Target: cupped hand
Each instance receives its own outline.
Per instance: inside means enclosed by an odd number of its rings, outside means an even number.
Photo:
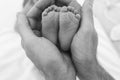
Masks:
[[[50,5],[53,4],[59,5],[62,4],[62,6],[67,5],[69,5],[73,7],[79,11],[80,13],[81,9],[81,6],[74,0],[59,0],[55,1],[51,0],[39,0],[41,1],[37,1],[37,2],[34,6],[28,3],[25,9],[22,13],[18,15],[17,26],[17,30],[21,36],[22,40],[22,44],[24,49],[25,50],[27,55],[33,62],[38,68],[40,70],[42,70],[47,76],[46,71],[47,73],[46,68],[43,68],[46,64],[47,63],[51,64],[53,60],[53,62],[56,63],[51,65],[53,66],[48,66],[47,68],[48,72],[49,70],[53,72],[58,71],[59,73],[59,69],[61,71],[66,71],[66,68],[70,73],[72,72],[72,76],[74,76],[74,77],[71,78],[70,75],[66,77],[68,77],[71,79],[75,77],[75,71],[73,68],[73,66],[71,65],[71,61],[69,60],[69,56],[67,56],[61,55],[61,53],[59,49],[47,39],[42,37],[41,36],[41,32],[39,28],[41,27],[41,24],[39,24],[41,20],[41,14],[44,9]],[[97,50],[97,46],[98,40],[96,32],[94,28],[93,16],[92,12],[92,8],[93,0],[86,0],[82,8],[82,17],[79,29],[75,36],[74,37],[72,42],[71,47],[72,60],[76,69],[77,73],[77,74],[81,80],[94,80],[101,79],[102,74],[104,76],[106,75],[109,78],[104,69],[100,67],[98,69],[98,64],[96,56]],[[66,63],[70,64],[69,66],[72,66],[72,69],[73,70],[68,70],[68,68],[66,66]],[[57,68],[57,69],[52,69],[55,68],[56,68],[54,65],[58,65]],[[48,54],[48,52],[52,52],[52,54]],[[35,35],[36,34],[41,37],[38,37]],[[63,64],[64,65],[59,65],[59,64]],[[53,58],[53,56],[55,57],[57,58]],[[60,76],[58,77],[62,77],[64,76]],[[36,33],[34,34],[33,31]],[[103,78],[107,79],[106,78],[106,77]],[[49,58],[47,57],[50,56]],[[50,67],[51,69],[49,69]],[[50,80],[50,78],[48,79]],[[54,80],[53,78],[52,80]],[[113,80],[112,78],[111,80]],[[55,62],[54,61],[55,59]]]
[[[98,41],[98,39],[96,31],[94,27],[93,13],[92,12],[93,0],[85,0],[85,1],[82,8],[82,17],[79,29],[77,33],[75,35],[72,42],[71,48],[74,54],[73,53],[74,57],[78,58],[77,57],[80,59],[85,59],[83,58],[88,59],[92,59],[96,58],[96,53]]]
[[[58,5],[65,6],[71,6],[75,8],[79,13],[80,15],[81,13],[81,5],[75,0],[25,0],[24,5],[24,12],[28,17],[30,24],[30,26],[33,31],[36,35],[40,37],[41,23],[41,19],[42,19],[40,14],[44,11],[44,9],[51,5],[55,5],[60,6]]]
[[[81,79],[82,80],[97,80],[96,77],[94,77],[96,74],[95,70],[97,70],[97,68],[96,68],[98,63],[96,55],[97,55],[97,49],[98,39],[97,34],[94,27],[93,14],[92,12],[93,0],[85,0],[85,1],[82,8],[82,17],[80,27],[78,31],[75,35],[72,42],[71,46],[72,58],[78,73],[77,73]]]
[[[70,79],[74,80],[75,78],[75,70],[73,68],[72,64],[70,60],[67,56],[62,54],[58,48],[51,42],[47,39],[43,37],[42,38],[41,30],[37,29],[39,33],[39,37],[34,34],[33,30],[36,30],[34,29],[35,28],[31,29],[34,25],[36,29],[36,19],[37,21],[39,17],[40,18],[42,12],[45,8],[49,6],[51,2],[47,4],[48,3],[44,1],[46,0],[40,0],[30,8],[29,6],[30,4],[28,3],[24,10],[17,15],[16,30],[20,35],[21,37],[22,46],[30,60],[34,63],[36,67],[44,73],[46,79],[53,80],[56,78],[62,78],[70,80]],[[38,20],[41,21],[41,19]],[[41,27],[41,25],[38,26]],[[56,75],[56,76],[54,75],[55,73]],[[30,10],[27,10],[28,9]]]

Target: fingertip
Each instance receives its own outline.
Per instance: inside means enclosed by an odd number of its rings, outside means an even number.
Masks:
[[[27,14],[28,17],[32,18],[36,18],[41,15],[43,10],[54,3],[54,1],[52,0],[40,0],[38,1],[37,1],[35,5],[31,8]]]
[[[85,11],[86,10],[90,10],[88,9],[92,10],[93,6],[93,4],[94,0],[85,0],[84,4],[83,5],[83,10]]]
[[[94,28],[94,24],[93,13],[93,9],[92,11],[93,7],[93,1],[95,0],[85,0],[85,1],[82,8],[82,17],[81,21],[82,19],[81,24],[81,30],[85,32],[86,33],[93,30]]]
[[[27,41],[35,37],[35,35],[30,27],[28,20],[26,16],[23,12],[19,12],[18,14],[17,12],[17,19],[16,26],[16,30],[20,35],[22,39]]]
[[[85,0],[84,4],[83,5],[82,12],[82,16],[85,21],[91,21],[89,22],[93,21],[93,9],[92,11],[93,7],[93,4],[94,0]]]
[[[24,4],[23,9],[23,11],[26,15],[28,13],[31,8],[34,4],[33,0],[29,0],[25,3],[27,4]],[[25,0],[25,1],[26,1],[27,0]]]
[[[29,25],[28,22],[26,15],[22,12],[18,12],[17,15],[17,20],[20,26],[25,26],[23,25],[28,26]]]

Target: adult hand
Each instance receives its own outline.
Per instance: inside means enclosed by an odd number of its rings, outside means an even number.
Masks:
[[[81,80],[114,80],[99,64],[97,60],[97,53],[98,39],[97,34],[94,27],[93,14],[92,9],[93,5],[93,1],[95,0],[85,0],[85,1],[82,8],[82,16],[81,23],[80,27],[78,31],[74,37],[71,45],[72,58],[76,68],[77,72],[77,74]]]
[[[96,55],[98,40],[97,34],[94,28],[93,16],[92,9],[93,0],[85,0],[85,1],[82,8],[82,17],[80,26],[78,31],[75,35],[72,42],[71,49],[74,61],[75,60],[80,60],[78,61],[82,60],[85,60],[96,61]]]
[[[80,27],[78,31],[74,37],[71,45],[72,58],[77,70],[78,74],[78,76],[79,76],[81,80],[98,80],[95,76],[96,74],[94,70],[95,70],[97,66],[96,66],[98,63],[96,57],[97,49],[98,39],[97,34],[94,28],[93,16],[92,9],[93,4],[93,0],[85,0],[85,1],[82,8],[82,16],[81,23]]]
[[[30,19],[35,22],[36,18],[38,18],[41,14],[44,8],[48,6],[49,4],[44,4],[43,6],[43,3],[41,5],[41,2],[43,2],[45,3],[45,2],[41,0],[39,1],[29,10],[23,9],[25,10],[17,15],[16,29],[21,36],[22,40],[22,46],[24,49],[26,53],[26,54],[29,58],[36,66],[36,67],[44,73],[46,80],[55,80],[56,78],[58,79],[69,80],[67,79],[71,80],[75,79],[75,72],[71,63],[71,62],[67,56],[63,55],[62,54],[56,46],[51,42],[47,39],[43,37],[42,36],[38,37],[34,34],[31,28],[31,24],[35,26],[32,22],[28,20]],[[40,31],[39,35],[41,33]],[[57,75],[54,75],[55,74]]]
[[[82,15],[82,23],[80,28],[74,38],[72,44],[71,48],[73,61],[77,70],[78,74],[78,75],[81,79],[82,80],[95,80],[99,79],[108,80],[113,80],[113,78],[112,78],[106,73],[104,69],[99,66],[96,57],[97,40],[97,36],[96,33],[94,29],[92,13],[91,6],[92,6],[91,1],[93,0],[86,1],[82,9],[83,14]],[[45,51],[47,46],[47,48],[50,48],[51,52],[52,50],[55,57],[55,55],[59,57],[56,57],[56,59],[61,62],[58,63],[63,63],[64,65],[63,56],[62,57],[60,52],[60,54],[55,54],[59,52],[55,46],[48,40],[42,37],[38,38],[39,37],[35,36],[30,27],[32,27],[31,25],[35,26],[35,28],[33,28],[33,30],[36,29],[36,24],[33,22],[36,22],[37,18],[39,18],[41,20],[38,16],[40,16],[45,7],[49,5],[52,3],[50,1],[46,2],[45,6],[41,6],[43,3],[42,4],[40,3],[45,1],[40,0],[40,2],[38,1],[36,5],[31,8],[33,9],[30,9],[30,11],[27,9],[23,12],[27,14],[27,16],[24,14],[23,13],[18,16],[17,29],[20,34],[22,38],[22,43],[25,50],[28,56],[38,68],[39,70],[43,70],[46,74],[45,69],[42,68],[45,63],[50,63],[48,62],[42,63],[45,61],[50,61],[54,59],[49,58],[49,59],[46,57],[44,60],[43,56],[41,54],[42,50],[43,52],[48,53]],[[61,66],[59,67],[62,67],[62,70],[66,68],[65,67],[67,65]],[[81,7],[74,6],[78,8],[75,8],[81,10]],[[72,3],[68,5],[72,5],[74,8],[73,1]],[[44,46],[45,44],[45,48],[41,48],[41,46]],[[40,31],[38,31],[39,35],[40,37]],[[29,19],[29,23],[27,18],[28,17]],[[49,55],[45,54],[44,57],[47,55],[48,56]],[[26,8],[30,8],[28,4],[28,7]],[[108,77],[104,77],[104,75],[106,76]],[[47,60],[45,60],[46,58],[47,58]],[[70,63],[70,61],[67,62]],[[52,56],[53,58],[53,55],[51,55]],[[48,68],[50,67],[49,65]],[[66,1],[68,0],[64,0]],[[57,69],[56,71],[58,71]],[[27,12],[28,11],[30,12]],[[39,45],[40,44],[42,45]],[[38,53],[39,52],[41,53]],[[73,71],[74,73],[74,70]]]

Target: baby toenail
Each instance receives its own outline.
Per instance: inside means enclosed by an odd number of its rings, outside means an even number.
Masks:
[[[47,10],[51,10],[51,7],[48,7]]]
[[[69,9],[73,9],[74,11],[74,7],[70,6],[68,6]]]
[[[78,14],[78,11],[76,10],[74,10],[74,14]]]
[[[43,12],[43,16],[47,16],[47,12],[45,12],[47,11]]]
[[[78,14],[75,15],[77,19],[80,19],[80,15]]]
[[[57,12],[60,12],[60,9],[62,8],[58,7],[57,10]]]
[[[68,10],[66,6],[65,6],[61,8],[61,12],[67,12]]]
[[[54,10],[57,12],[58,10],[56,6]]]
[[[71,9],[73,7],[69,6],[67,7]]]
[[[70,6],[68,6],[68,10],[72,12],[74,12],[74,8]]]
[[[50,10],[49,9],[45,9],[44,13],[45,11],[47,14]]]

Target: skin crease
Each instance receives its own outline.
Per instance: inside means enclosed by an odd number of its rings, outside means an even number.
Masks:
[[[82,8],[82,21],[80,27],[80,28],[74,37],[71,45],[71,49],[72,59],[75,65],[75,69],[76,67],[78,77],[82,80],[114,80],[98,63],[96,57],[97,40],[97,36],[95,31],[94,28],[92,14],[92,9],[91,11],[92,5],[91,0],[86,0]],[[46,69],[42,68],[47,65],[44,63],[49,63],[48,61],[52,59],[50,58],[49,60],[48,58],[44,59],[43,58],[43,54],[39,53],[37,52],[42,52],[46,53],[44,56],[45,58],[47,54],[51,51],[52,54],[53,52],[53,55],[57,55],[55,54],[60,52],[58,51],[50,41],[42,37],[38,37],[32,32],[31,28],[34,30],[41,30],[37,28],[36,29],[37,20],[40,21],[40,19],[37,19],[37,18],[48,5],[49,7],[49,4],[54,4],[54,1],[50,1],[50,0],[43,6],[42,4],[46,2],[48,0],[41,0],[38,2],[33,6],[31,6],[30,2],[26,4],[28,5],[24,8],[23,12],[18,14],[18,19],[16,23],[16,29],[19,33],[21,35],[22,41],[22,45],[24,49],[26,52],[26,54],[36,66],[39,70],[42,70],[46,72],[43,73],[49,76],[50,77],[49,79],[53,80],[58,78],[59,77],[55,78],[51,75],[47,74]],[[59,80],[63,80],[72,79],[68,77],[71,75],[67,75],[67,74],[69,71],[72,72],[68,66],[66,67],[67,60],[65,64],[65,62],[62,56],[58,56],[56,59],[62,64],[63,64],[62,68],[59,70],[61,71],[65,69],[65,70],[66,72],[62,72],[57,75],[65,73],[64,74],[66,75],[65,78],[61,79],[57,79]],[[66,0],[62,1],[63,0],[58,0],[62,2],[61,3],[65,4],[65,1],[67,5],[68,4],[72,1],[70,0]],[[51,50],[49,52],[46,51],[46,47]],[[38,34],[41,35],[41,32]],[[68,69],[68,71],[67,73],[67,70],[66,69]],[[59,60],[60,58],[61,60],[61,61]],[[67,62],[70,63],[70,61]],[[56,0],[55,3],[57,2]],[[40,47],[43,46],[45,47]],[[26,16],[27,14],[27,18]],[[28,20],[29,18],[29,22]],[[33,29],[32,27],[33,25]],[[52,57],[52,55],[50,56]],[[51,70],[50,72],[52,72]],[[54,59],[53,60],[54,62]]]

